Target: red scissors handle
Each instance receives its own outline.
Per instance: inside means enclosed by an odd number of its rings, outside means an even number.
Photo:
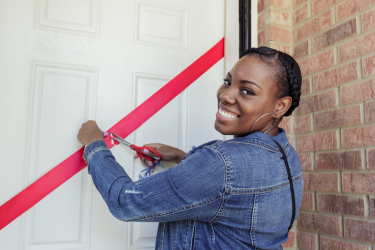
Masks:
[[[133,144],[131,144],[130,147],[132,150],[136,151],[138,155],[141,159],[141,160],[144,159],[149,161],[154,162],[154,160],[156,160],[160,161],[161,159],[161,155],[154,149],[150,147],[145,146],[141,147],[139,147]],[[152,157],[144,154],[143,150],[146,149],[155,154],[156,156],[157,157]]]

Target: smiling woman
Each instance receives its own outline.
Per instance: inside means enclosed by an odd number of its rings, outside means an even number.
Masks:
[[[186,153],[176,148],[157,143],[146,145],[158,151],[164,161],[174,162],[178,165],[148,178],[133,182],[124,170],[116,161],[103,140],[103,133],[93,121],[83,124],[78,136],[79,141],[86,146],[84,156],[94,183],[114,216],[122,221],[160,222],[157,236],[155,249],[282,249],[282,244],[288,240],[288,232],[296,219],[302,198],[303,183],[301,167],[297,153],[289,143],[284,130],[278,127],[282,118],[291,114],[299,104],[301,81],[301,75],[299,67],[295,60],[287,54],[265,47],[248,49],[227,75],[217,92],[218,108],[214,129],[225,135],[234,135],[234,139],[223,141],[215,140],[204,144]]]

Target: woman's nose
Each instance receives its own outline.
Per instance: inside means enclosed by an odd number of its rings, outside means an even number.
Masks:
[[[236,102],[236,98],[235,97],[232,89],[230,88],[227,89],[221,93],[219,97],[220,97],[221,101],[224,102],[232,104]]]

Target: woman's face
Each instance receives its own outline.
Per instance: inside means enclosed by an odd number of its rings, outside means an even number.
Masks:
[[[225,135],[233,135],[237,137],[249,135],[250,128],[254,121],[266,113],[275,111],[276,103],[275,95],[277,88],[273,75],[272,68],[265,63],[260,59],[258,54],[253,54],[244,56],[238,61],[227,75],[223,84],[217,91],[218,105],[218,111],[216,115],[215,128],[217,131]],[[259,131],[263,131],[269,128],[275,120],[273,115],[269,114],[257,121],[252,128],[252,132]]]

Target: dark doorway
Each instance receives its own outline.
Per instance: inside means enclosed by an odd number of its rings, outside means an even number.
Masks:
[[[250,48],[251,44],[250,45],[251,37],[251,0],[239,0],[239,55],[241,56],[242,52]]]

